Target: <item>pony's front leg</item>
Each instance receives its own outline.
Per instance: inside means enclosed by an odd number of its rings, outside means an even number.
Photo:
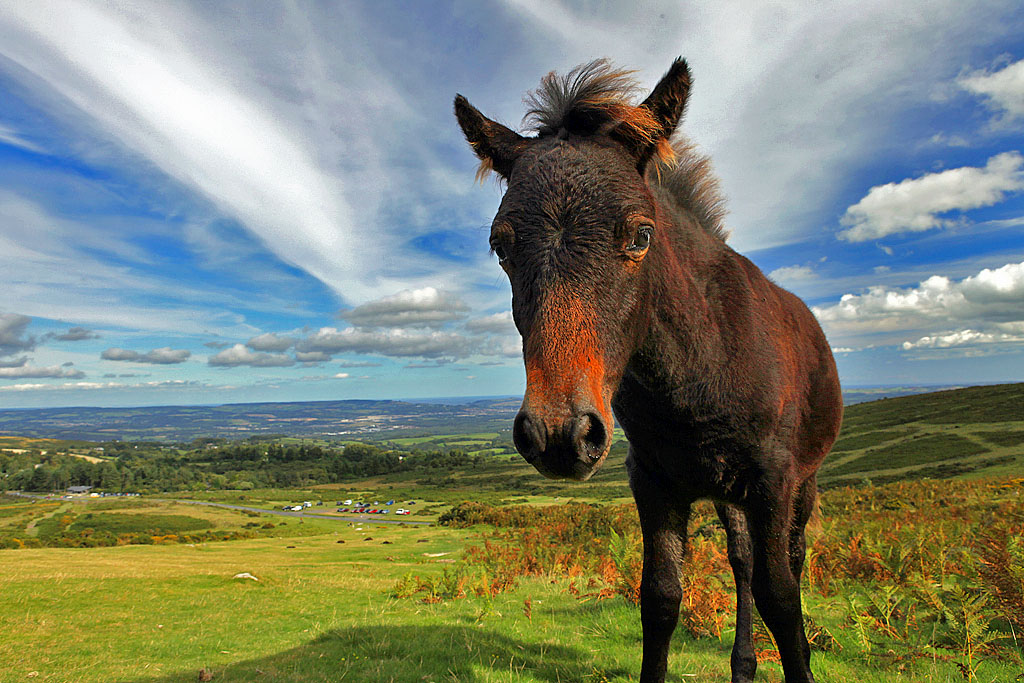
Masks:
[[[671,500],[663,489],[632,464],[630,471],[630,481],[638,509],[643,537],[644,556],[640,596],[643,637],[643,654],[640,683],[661,683],[665,681],[670,640],[677,623],[682,593],[680,581],[680,566],[685,551],[687,523],[690,507],[689,501],[683,504]]]
[[[726,530],[728,557],[733,571],[737,594],[737,610],[735,636],[731,657],[732,683],[748,683],[753,681],[758,666],[752,640],[753,598],[751,588],[753,565],[751,541],[745,515],[741,509],[724,503],[715,503],[716,511]]]
[[[794,519],[794,484],[787,481],[778,481],[761,487],[766,493],[760,498],[755,497],[746,505],[746,514],[752,543],[753,559],[752,592],[760,615],[774,636],[780,655],[786,683],[814,683],[814,678],[809,665],[809,649],[804,630],[799,581],[799,576],[794,571],[803,565],[791,557],[791,541],[794,521],[802,528],[806,518]],[[797,550],[804,551],[801,544]]]

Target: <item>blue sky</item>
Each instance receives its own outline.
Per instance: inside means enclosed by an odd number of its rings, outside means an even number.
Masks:
[[[519,342],[509,315],[510,287],[487,249],[488,227],[501,196],[497,183],[473,184],[475,161],[453,120],[451,98],[460,91],[489,116],[516,127],[523,113],[522,97],[547,73],[603,56],[633,70],[644,89],[652,86],[678,54],[688,59],[696,81],[683,131],[713,159],[728,201],[730,244],[811,305],[830,338],[846,385],[1024,381],[1024,13],[1017,2],[676,3],[509,2],[187,3],[11,3],[0,14],[0,408],[516,394],[525,386]]]

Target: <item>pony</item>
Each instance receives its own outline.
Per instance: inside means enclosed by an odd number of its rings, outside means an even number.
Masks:
[[[480,162],[479,177],[496,172],[506,187],[490,231],[490,247],[511,282],[513,319],[522,339],[527,387],[512,428],[516,450],[545,477],[587,480],[606,458],[616,420],[630,442],[626,464],[644,538],[640,608],[643,639],[641,682],[665,681],[670,640],[677,623],[681,596],[679,573],[685,552],[688,516],[694,500],[711,498],[723,523],[737,592],[737,629],[730,660],[733,682],[752,681],[757,665],[751,637],[752,610],[755,606],[776,640],[787,683],[813,682],[799,584],[805,553],[805,528],[817,502],[816,473],[838,434],[842,416],[841,392],[833,354],[818,323],[801,299],[778,286],[726,243],[723,201],[708,159],[676,133],[691,90],[691,72],[680,57],[643,101],[634,105],[636,85],[630,74],[601,59],[577,67],[561,78],[552,71],[526,99],[526,121],[534,135],[522,135],[484,116],[460,94],[453,104],[458,123]]]

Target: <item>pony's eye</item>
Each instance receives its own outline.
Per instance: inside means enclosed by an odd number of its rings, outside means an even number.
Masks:
[[[499,263],[505,262],[507,258],[507,254],[505,249],[501,244],[496,244],[492,247],[493,253],[497,256]]]
[[[653,230],[650,226],[644,226],[639,228],[638,228],[631,242],[627,248],[629,251],[638,252],[643,252],[649,247],[652,236]]]

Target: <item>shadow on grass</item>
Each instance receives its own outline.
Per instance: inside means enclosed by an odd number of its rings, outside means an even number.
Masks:
[[[311,681],[387,683],[456,681],[470,683],[500,676],[501,680],[516,680],[521,673],[524,679],[556,682],[628,680],[630,672],[600,668],[591,653],[558,645],[523,641],[476,626],[361,626],[331,631],[302,646],[268,656],[236,662],[223,667],[210,667],[213,682]],[[156,678],[139,678],[132,683],[163,683],[195,681],[199,670],[195,666],[179,673]]]

